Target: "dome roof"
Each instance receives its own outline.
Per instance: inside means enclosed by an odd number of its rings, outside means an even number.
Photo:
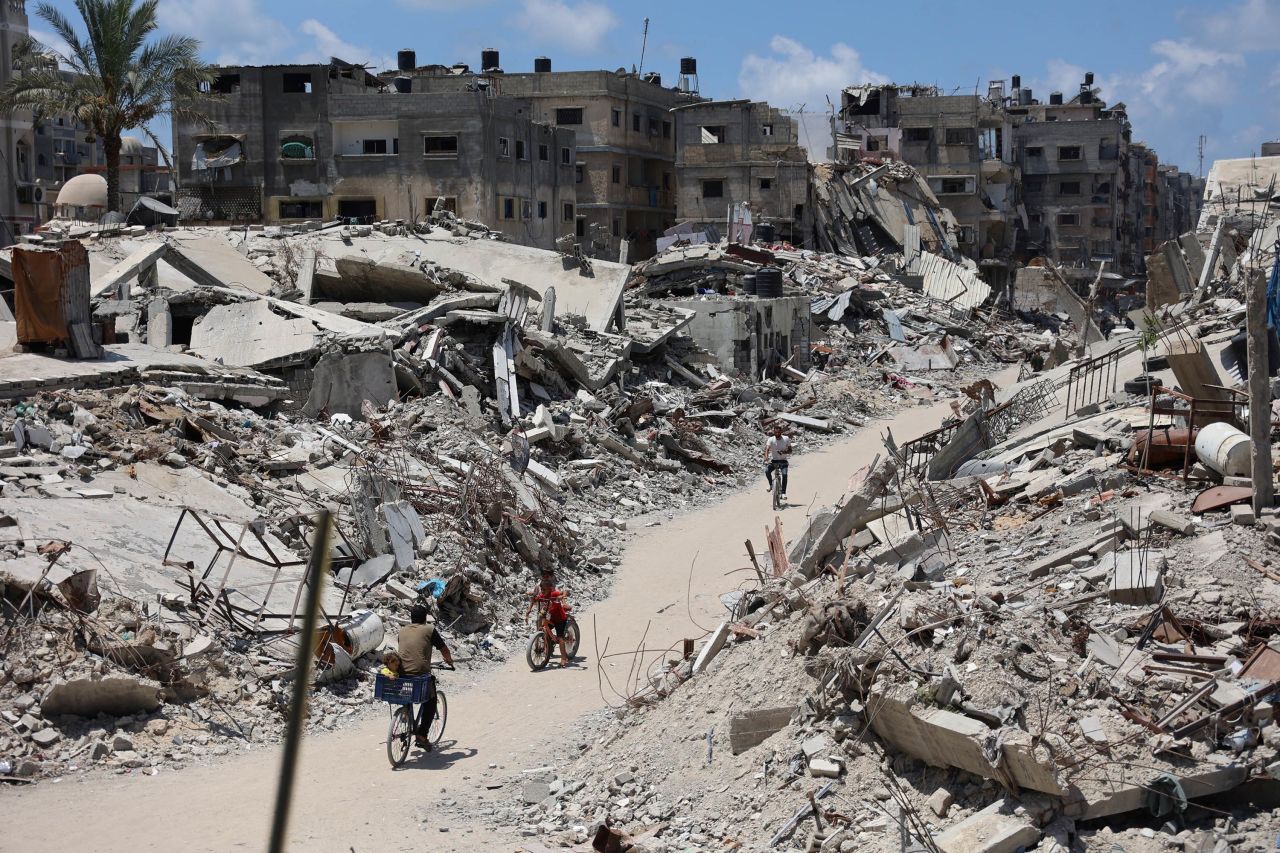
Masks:
[[[59,191],[55,204],[81,207],[98,207],[105,208],[107,204],[107,181],[103,175],[86,173],[77,175],[66,182]]]

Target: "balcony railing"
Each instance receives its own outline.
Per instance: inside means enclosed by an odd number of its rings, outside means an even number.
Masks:
[[[626,200],[629,205],[656,208],[669,208],[674,206],[674,194],[670,191],[647,187],[632,187],[627,188]]]

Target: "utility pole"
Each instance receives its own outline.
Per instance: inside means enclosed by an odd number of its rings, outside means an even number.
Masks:
[[[1267,277],[1263,271],[1252,266],[1249,270],[1247,301],[1247,341],[1249,412],[1254,511],[1256,516],[1274,504],[1274,492],[1271,445],[1271,407],[1267,322]]]
[[[1207,140],[1206,136],[1202,134],[1198,137],[1198,177],[1203,177],[1204,148]]]

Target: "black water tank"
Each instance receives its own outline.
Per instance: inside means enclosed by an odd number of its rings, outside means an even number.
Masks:
[[[741,290],[744,295],[755,295],[757,292],[757,278],[755,274],[748,273],[743,275],[741,279]]]
[[[410,93],[412,90],[412,78],[407,76],[396,76],[393,81],[394,88],[397,93]]]
[[[1084,86],[1092,87],[1094,83],[1094,73],[1090,71],[1084,73]]]
[[[756,273],[756,295],[760,298],[778,298],[783,295],[782,280],[782,272],[780,268],[765,266],[758,269]]]
[[[1011,82],[1011,88],[1016,89],[1021,88],[1021,80],[1020,75],[1012,75]]]
[[[402,49],[397,52],[397,69],[401,72],[409,72],[416,69],[416,54],[414,50],[410,49]]]
[[[1063,105],[1063,94],[1060,92],[1052,92],[1049,97],[1049,105]]]
[[[697,75],[697,60],[693,57],[685,57],[680,59],[680,75]]]
[[[552,69],[551,60],[549,57],[541,56],[534,59],[534,71],[540,73],[549,73]]]
[[[1079,102],[1082,104],[1091,104],[1093,101],[1093,92],[1089,89],[1082,89],[1079,95]]]
[[[1229,355],[1238,363],[1241,377],[1247,377],[1249,371],[1248,364],[1247,343],[1248,335],[1247,330],[1242,329],[1239,333],[1232,337],[1228,344]],[[1274,326],[1267,325],[1268,353],[1268,375],[1273,376],[1280,370],[1280,339]]]
[[[500,55],[498,49],[483,49],[481,53],[481,70],[485,71],[500,68]]]
[[[754,238],[759,241],[766,243],[771,243],[775,242],[777,238],[775,225],[771,223],[759,223],[754,230]]]

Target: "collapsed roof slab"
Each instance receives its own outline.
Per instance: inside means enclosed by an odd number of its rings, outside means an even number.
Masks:
[[[286,317],[272,311],[270,303],[264,299],[216,306],[196,321],[192,329],[190,349],[206,358],[231,366],[252,367],[293,363],[302,360],[317,348],[322,339],[321,330],[310,320],[297,317]]]
[[[505,278],[527,285],[542,296],[549,287],[555,287],[557,315],[574,314],[584,316],[591,330],[606,332],[616,313],[631,266],[600,260],[591,260],[589,275],[560,253],[490,240],[459,241],[451,236],[434,232],[420,237],[409,238],[380,236],[376,241],[358,240],[344,250],[347,255],[401,263],[404,253],[420,253],[422,259],[465,273],[499,289]],[[345,245],[335,238],[326,243],[326,253],[340,261]]]
[[[313,295],[337,301],[375,301],[427,303],[444,289],[444,285],[417,267],[388,259],[378,260],[356,254],[335,258],[337,276],[332,276],[320,272],[314,278]]]

